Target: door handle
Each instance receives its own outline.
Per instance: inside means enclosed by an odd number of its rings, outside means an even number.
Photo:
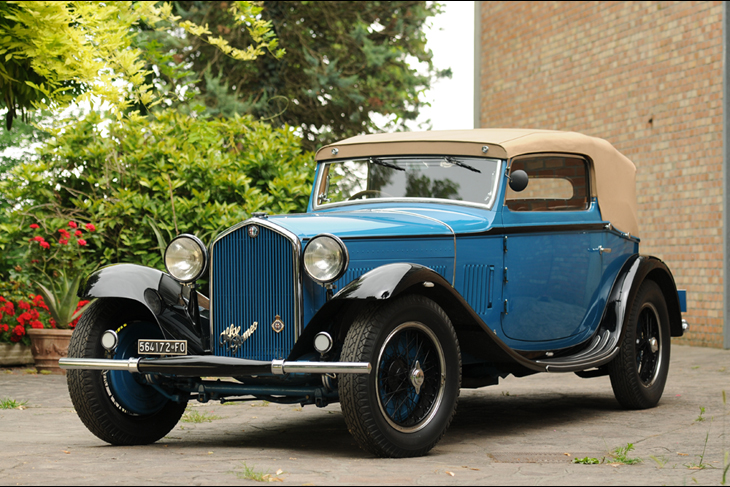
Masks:
[[[613,249],[609,248],[605,248],[601,246],[599,246],[599,247],[591,249],[588,249],[589,252],[598,252],[602,255],[604,253],[611,253]]]

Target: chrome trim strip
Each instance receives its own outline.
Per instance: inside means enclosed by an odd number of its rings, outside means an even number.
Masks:
[[[271,362],[272,374],[279,375],[290,373],[341,374],[369,374],[372,368],[369,362],[316,362],[275,360]],[[138,365],[140,358],[136,357],[124,360],[85,358],[61,358],[58,365],[63,369],[98,370],[118,370],[139,373]]]
[[[137,357],[130,358],[126,360],[100,359],[94,358],[72,358],[64,357],[59,360],[59,366],[63,369],[99,370],[116,370],[127,371],[133,373],[139,373],[138,364],[141,358]]]
[[[369,374],[372,368],[369,362],[320,362],[294,361],[274,360],[272,363],[272,373],[279,375],[291,373],[323,373],[341,374],[345,373],[358,374]]]
[[[295,311],[294,309],[295,323],[293,328],[294,334],[294,342],[296,343],[303,330],[303,286],[301,268],[302,249],[301,242],[296,234],[281,226],[271,222],[267,219],[256,217],[252,217],[229,228],[218,235],[210,246],[209,256],[210,262],[210,274],[209,278],[210,286],[210,336],[211,344],[214,343],[214,311],[213,302],[214,292],[213,265],[214,247],[216,243],[229,234],[241,228],[251,224],[255,224],[266,228],[282,235],[292,243],[294,263],[295,301],[294,299]]]

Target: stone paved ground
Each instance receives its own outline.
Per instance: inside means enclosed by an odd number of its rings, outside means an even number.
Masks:
[[[149,446],[111,447],[90,434],[76,416],[68,396],[64,377],[26,374],[24,369],[0,370],[0,397],[26,402],[27,409],[0,410],[0,485],[54,484],[88,485],[95,484],[256,484],[246,474],[246,469],[297,485],[421,484],[674,485],[720,485],[724,452],[730,451],[730,404],[723,406],[721,395],[723,388],[730,396],[730,351],[674,346],[668,386],[658,407],[647,411],[621,411],[613,397],[608,378],[581,379],[571,374],[541,374],[521,379],[507,378],[499,386],[463,391],[457,415],[447,435],[426,457],[411,459],[376,459],[358,449],[347,431],[338,404],[322,409],[255,402],[230,405],[192,403],[189,410],[215,419],[201,423],[181,422],[164,440]],[[637,465],[614,465],[607,452],[630,443],[636,447],[628,456],[642,459]],[[573,457],[606,457],[602,465],[571,464]],[[701,407],[706,408],[701,421],[697,421]]]

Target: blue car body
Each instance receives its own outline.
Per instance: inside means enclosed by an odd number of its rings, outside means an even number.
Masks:
[[[314,186],[306,214],[256,215],[219,234],[208,248],[209,302],[191,286],[159,271],[127,264],[104,268],[88,278],[83,296],[136,303],[148,323],[158,327],[155,338],[186,341],[189,352],[185,357],[141,357],[129,349],[102,363],[76,357],[61,363],[70,369],[117,367],[110,380],[120,396],[137,391],[127,371],[147,373],[143,386],[157,390],[157,403],[193,395],[200,401],[247,396],[322,406],[341,399],[350,411],[358,411],[354,397],[377,399],[384,423],[367,433],[354,433],[363,448],[385,457],[423,454],[440,438],[452,417],[438,411],[444,397],[454,410],[459,387],[479,387],[497,383],[500,377],[546,372],[574,372],[583,377],[610,375],[618,400],[628,407],[651,407],[662,393],[669,359],[669,336],[681,336],[687,326],[679,310],[686,297],[677,290],[671,272],[661,260],[640,254],[632,164],[604,141],[577,134],[541,131],[476,131],[357,137],[320,150]],[[383,370],[385,358],[412,338],[441,356],[441,386],[420,417],[417,406],[391,408],[385,400],[388,384],[402,383],[415,405],[430,373],[420,365],[429,355],[409,352],[389,362],[390,372]],[[381,315],[398,314],[400,304],[416,302],[437,311],[433,328],[412,304],[411,318],[383,326],[378,339],[357,335]],[[312,262],[325,268],[337,256],[340,271],[324,279],[306,258],[318,239],[340,250]],[[376,375],[376,383],[350,382],[348,367]],[[211,384],[201,376],[234,376],[241,384]],[[420,430],[433,430],[425,447],[413,444]],[[360,340],[376,352],[358,356],[352,347]],[[349,407],[341,396],[359,383],[364,397],[348,391]],[[350,428],[361,432],[372,426],[357,426],[356,412]],[[342,359],[357,356],[368,362],[355,364]],[[329,343],[324,349],[315,343],[324,336]],[[135,406],[147,415],[150,406]]]

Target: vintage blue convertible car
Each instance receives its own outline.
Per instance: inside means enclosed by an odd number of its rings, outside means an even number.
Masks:
[[[603,140],[575,133],[537,130],[482,129],[357,136],[318,150],[316,180],[306,214],[272,216],[260,213],[219,234],[207,247],[193,235],[180,235],[169,244],[164,257],[168,273],[128,263],[106,267],[87,278],[82,296],[97,299],[78,323],[67,358],[59,362],[67,369],[70,394],[81,421],[100,439],[119,446],[157,442],[177,424],[189,400],[258,400],[323,406],[339,400],[349,429],[363,449],[379,456],[402,457],[424,455],[444,436],[456,410],[460,389],[492,385],[510,374],[520,377],[540,372],[573,372],[584,378],[609,375],[617,401],[626,408],[649,408],[658,404],[668,375],[671,336],[681,336],[688,325],[682,318],[684,294],[677,291],[671,272],[660,259],[639,254],[634,164]],[[196,280],[208,276],[210,288],[208,299],[197,291]]]

